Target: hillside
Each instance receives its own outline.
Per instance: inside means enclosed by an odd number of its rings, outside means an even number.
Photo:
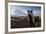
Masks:
[[[11,20],[11,28],[26,28],[30,27],[30,25],[28,21],[28,16],[17,16],[13,17],[12,15]],[[40,19],[37,19],[37,16],[34,17],[35,21],[34,19],[35,23],[34,22],[35,26],[36,27],[40,27],[41,21]]]

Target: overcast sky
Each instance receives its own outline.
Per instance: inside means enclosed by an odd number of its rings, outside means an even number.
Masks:
[[[27,11],[28,10],[33,10],[33,15],[36,16],[40,16],[41,12],[41,7],[31,6],[21,6],[11,5],[10,8],[10,13],[12,17],[12,15],[17,16],[26,16],[28,14]]]

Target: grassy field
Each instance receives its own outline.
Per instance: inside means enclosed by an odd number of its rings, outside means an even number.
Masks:
[[[28,17],[26,16],[14,16],[16,17],[11,17],[11,28],[30,28],[31,25],[30,24],[28,21]],[[34,25],[35,23],[34,27],[40,27],[41,25],[41,18],[38,18],[38,16],[34,16],[34,21],[35,21]]]

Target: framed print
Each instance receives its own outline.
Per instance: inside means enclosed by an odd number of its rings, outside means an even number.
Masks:
[[[40,31],[44,30],[44,3],[40,3],[42,4],[38,3],[32,3],[24,2],[26,3],[22,2],[9,2],[8,5],[8,32],[27,32]]]

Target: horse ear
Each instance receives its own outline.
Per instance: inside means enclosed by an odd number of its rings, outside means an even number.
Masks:
[[[34,10],[29,11],[32,13],[33,11]]]
[[[29,12],[29,10],[26,11]]]

